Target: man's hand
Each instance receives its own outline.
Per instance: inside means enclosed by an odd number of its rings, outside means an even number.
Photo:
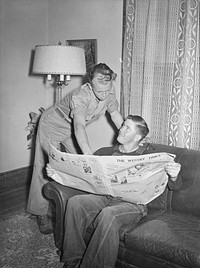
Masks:
[[[165,169],[166,172],[169,176],[171,180],[176,181],[176,180],[181,168],[181,165],[178,163],[174,162],[170,162],[166,164]]]
[[[49,163],[46,165],[46,170],[48,177],[52,178],[54,180],[59,183],[63,185],[63,180],[59,174],[58,174],[56,170],[53,169]]]
[[[51,166],[49,163],[46,165],[46,170],[48,177],[52,177],[55,173],[55,171]]]
[[[82,154],[87,155],[93,155],[93,153],[91,152],[85,152]]]

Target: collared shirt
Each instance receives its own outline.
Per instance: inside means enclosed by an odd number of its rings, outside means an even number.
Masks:
[[[118,109],[119,105],[115,95],[115,90],[114,85],[112,88],[108,96],[105,100],[101,101],[98,100],[94,94],[90,83],[87,83],[74,90],[69,94],[65,97],[63,99],[59,104],[57,104],[58,108],[62,111],[66,118],[70,119],[71,120],[72,119],[74,115],[83,115],[85,116],[86,124],[88,124],[96,120],[100,117],[104,115],[107,110],[109,113],[113,112]]]

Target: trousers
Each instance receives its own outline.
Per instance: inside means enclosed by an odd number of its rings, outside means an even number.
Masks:
[[[146,206],[125,202],[120,199],[109,196],[104,196],[89,194],[84,195],[78,195],[71,197],[68,201],[65,218],[65,232],[63,246],[63,253],[60,261],[66,262],[70,268],[70,263],[72,263],[76,260],[82,260],[80,268],[104,268],[115,267],[115,263],[117,258],[119,243],[119,230],[121,226],[133,227],[141,218],[147,214]],[[94,229],[88,245],[87,246],[84,239],[86,232],[86,230],[91,224]]]
[[[35,155],[33,169],[32,179],[30,187],[28,201],[26,211],[32,214],[39,215],[46,215],[48,210],[49,204],[48,200],[44,197],[43,192],[43,187],[49,180],[46,174],[46,165],[48,161],[49,143],[50,141],[58,150],[60,147],[60,142],[64,146],[67,152],[72,153],[77,153],[77,150],[73,140],[72,135],[71,124],[67,122],[56,113],[55,108],[57,107],[52,107],[47,110],[45,110],[41,116],[38,127],[36,140]]]

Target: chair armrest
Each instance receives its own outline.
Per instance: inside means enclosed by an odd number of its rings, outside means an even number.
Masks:
[[[47,198],[54,201],[55,203],[56,219],[54,233],[55,244],[58,249],[59,249],[60,253],[62,252],[63,239],[64,235],[64,222],[66,206],[68,199],[75,195],[87,194],[89,193],[62,185],[54,181],[50,182],[46,183],[43,188],[44,194]]]

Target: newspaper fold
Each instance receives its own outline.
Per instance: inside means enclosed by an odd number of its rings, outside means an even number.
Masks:
[[[103,156],[87,155],[71,154],[59,151],[50,143],[49,160],[51,167],[55,170],[55,174],[51,178],[61,184],[81,190],[96,194],[116,196],[121,198],[126,201],[141,204],[146,204],[148,203],[163,193],[168,181],[168,177],[165,171],[165,164],[174,160],[175,155],[174,155],[163,152],[137,156]]]

